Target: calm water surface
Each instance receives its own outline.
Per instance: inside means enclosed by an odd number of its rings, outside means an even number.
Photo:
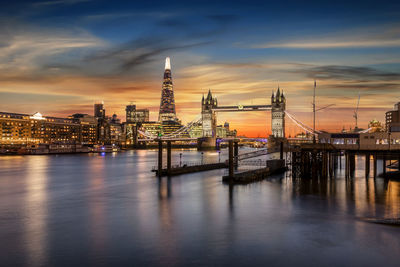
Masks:
[[[343,172],[338,172],[336,179],[322,181],[294,180],[283,174],[255,184],[231,187],[222,184],[221,180],[224,170],[219,170],[160,179],[154,177],[150,170],[155,165],[157,151],[131,151],[105,155],[95,154],[90,155],[26,156],[0,157],[0,265],[5,266],[186,266],[360,266],[400,266],[400,228],[363,222],[364,217],[400,217],[400,183],[363,177],[362,158],[356,161],[360,167],[355,179],[347,180],[343,178]],[[173,151],[175,160],[179,162],[179,152],[183,153],[184,160],[200,160],[200,152],[187,151]],[[218,153],[205,151],[204,159],[218,159]]]

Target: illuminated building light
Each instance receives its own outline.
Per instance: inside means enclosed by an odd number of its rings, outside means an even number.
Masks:
[[[43,120],[47,119],[43,117],[41,113],[37,112],[35,113],[31,116],[30,115],[30,119],[39,120]]]

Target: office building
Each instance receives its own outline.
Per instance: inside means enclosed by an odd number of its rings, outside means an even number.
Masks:
[[[136,105],[127,105],[125,111],[126,109],[126,122],[130,123],[143,122],[148,122],[149,120],[149,110],[147,109],[136,109]]]
[[[385,116],[386,122],[386,131],[389,132],[400,132],[400,102],[399,102],[394,105],[394,110],[386,112]]]

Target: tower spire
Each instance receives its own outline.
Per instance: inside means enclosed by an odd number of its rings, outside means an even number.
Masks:
[[[168,57],[166,57],[165,64],[165,70],[171,70],[170,58]]]

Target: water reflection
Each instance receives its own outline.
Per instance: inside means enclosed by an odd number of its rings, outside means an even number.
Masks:
[[[286,178],[287,182],[282,182],[282,187],[286,189],[285,192],[288,193],[287,188],[291,188],[290,194],[294,197],[300,197],[303,195],[311,195],[318,196],[327,201],[334,200],[340,208],[359,217],[372,217],[395,218],[400,218],[400,182],[379,178],[378,179],[358,177],[359,178],[348,179],[338,176],[339,177],[324,179],[296,179]]]
[[[26,190],[25,201],[26,199],[25,208],[26,208],[25,212],[26,216],[25,223],[25,232],[28,260],[30,266],[41,266],[45,265],[48,250],[47,245],[47,224],[48,194],[47,190],[48,182],[48,174],[47,176],[49,159],[45,156],[38,156],[36,157],[26,157],[26,165],[29,172],[26,176],[25,180],[26,184],[25,186]]]
[[[93,257],[106,253],[106,237],[107,239],[106,223],[105,204],[103,198],[106,193],[105,182],[106,167],[103,161],[106,159],[100,157],[96,159],[96,164],[92,164],[88,166],[88,172],[91,174],[89,178],[88,185],[88,197],[90,228],[90,236],[93,241],[92,252]]]
[[[158,188],[159,210],[159,220],[160,224],[159,233],[160,240],[159,241],[161,245],[160,248],[160,259],[165,266],[176,266],[178,262],[178,253],[177,255],[178,248],[179,230],[177,230],[177,226],[174,222],[174,212],[172,199],[171,176],[166,178],[156,178],[158,181]]]
[[[356,178],[345,179],[343,170],[335,170],[336,177],[329,179],[292,179],[289,173],[277,175],[263,181],[248,185],[236,186],[223,184],[221,180],[224,170],[219,170],[159,179],[150,170],[156,162],[157,151],[141,151],[100,155],[80,155],[17,157],[0,157],[0,240],[13,239],[12,245],[0,244],[0,253],[10,255],[9,265],[39,266],[44,265],[68,266],[75,265],[147,266],[228,265],[234,266],[243,265],[310,265],[310,254],[317,265],[343,266],[384,264],[388,266],[397,266],[400,253],[400,232],[397,228],[367,223],[362,219],[368,217],[389,218],[400,217],[400,183],[379,178],[365,178],[362,170],[356,172]],[[199,160],[201,155],[196,151],[179,151],[172,156],[179,163],[179,153],[184,153],[184,160]],[[219,157],[215,152],[211,152],[209,157]]]

